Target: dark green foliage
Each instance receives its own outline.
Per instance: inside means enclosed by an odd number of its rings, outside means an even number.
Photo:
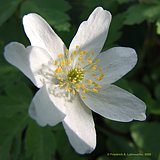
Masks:
[[[0,0],[0,160],[115,160],[119,159],[124,160],[160,160],[160,36],[160,0],[69,0]],[[17,41],[27,46],[29,42],[23,30],[22,21],[23,16],[31,12],[35,12],[41,15],[54,28],[56,32],[64,41],[68,46],[82,20],[86,20],[88,16],[96,6],[101,6],[111,12],[113,16],[107,40],[103,49],[105,50],[114,46],[128,46],[134,48],[137,52],[139,59],[138,63],[132,71],[115,84],[127,90],[143,100],[147,106],[147,120],[144,122],[137,122],[123,123],[107,120],[94,113],[94,119],[96,124],[97,136],[97,146],[94,152],[88,155],[78,155],[71,146],[61,124],[54,127],[39,127],[28,115],[28,108],[33,96],[37,90],[25,76],[17,69],[6,62],[3,56],[4,46],[11,41]],[[127,155],[118,157],[108,155],[111,153],[142,153],[143,156],[131,156]],[[152,154],[145,156],[145,153]]]

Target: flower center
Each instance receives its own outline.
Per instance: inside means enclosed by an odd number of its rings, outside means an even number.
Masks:
[[[44,76],[50,83],[55,82],[59,87],[60,88],[65,90],[65,91],[74,95],[77,92],[81,92],[81,94],[83,94],[82,98],[85,98],[85,94],[88,92],[93,92],[98,93],[101,88],[103,88],[99,85],[99,81],[101,81],[104,77],[103,68],[97,66],[100,61],[101,60],[97,59],[93,61],[94,57],[94,52],[80,51],[79,50],[79,46],[76,46],[76,50],[72,53],[68,54],[68,50],[66,48],[65,54],[59,53],[56,61],[49,63],[53,66],[54,70],[50,69],[53,67],[48,66],[46,71],[46,67],[43,67],[43,71],[42,72]],[[83,65],[84,66],[86,67],[84,69]]]
[[[82,80],[84,79],[84,70],[78,67],[71,69],[68,74],[67,76],[68,80],[72,83],[78,83]]]

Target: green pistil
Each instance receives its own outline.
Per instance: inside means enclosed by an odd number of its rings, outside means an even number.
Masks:
[[[70,70],[67,76],[69,81],[73,83],[78,83],[82,80],[84,79],[84,73],[83,69],[77,67],[75,68]]]

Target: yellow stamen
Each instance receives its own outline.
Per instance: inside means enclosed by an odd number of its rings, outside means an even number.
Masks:
[[[86,51],[84,51],[83,54],[86,55],[89,53]]]
[[[58,65],[58,61],[56,59],[54,62],[54,65]]]
[[[98,63],[102,60],[98,59],[97,58],[96,63]]]
[[[88,64],[92,65],[90,64],[92,64],[92,60],[89,60],[88,58]]]
[[[74,89],[72,90],[72,94],[74,94],[75,96],[76,93]]]
[[[82,56],[83,55],[83,51],[81,51],[78,53]]]
[[[80,84],[76,84],[75,88],[76,86],[76,89],[80,89],[81,85],[80,87]]]
[[[58,56],[58,58],[63,58],[65,56],[61,53],[59,53]]]
[[[78,60],[81,61],[83,59],[82,56],[79,56]]]
[[[98,68],[97,67],[95,64],[92,68],[93,72],[94,71]]]
[[[85,89],[85,85],[83,83],[81,86],[82,89]]]
[[[62,73],[62,69],[63,68],[59,67],[55,70],[55,73]]]
[[[76,45],[76,49],[79,49],[79,45]]]
[[[94,88],[93,89],[92,88],[93,92],[98,93],[98,90]]]
[[[73,54],[76,55],[77,55],[77,51],[74,51]]]
[[[87,82],[90,86],[93,82],[92,80],[87,80]]]
[[[68,51],[69,52],[67,48],[65,50],[66,55],[68,55]]]
[[[65,62],[66,61],[61,61],[60,64],[62,66],[64,66]]]
[[[94,55],[94,52],[90,52],[91,55]]]
[[[69,88],[68,87],[67,92],[71,92],[71,88]]]
[[[82,96],[82,99],[86,99],[86,96]]]
[[[103,69],[104,68],[99,68],[100,73]]]

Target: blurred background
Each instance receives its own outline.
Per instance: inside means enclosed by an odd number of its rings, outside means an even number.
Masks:
[[[0,0],[0,160],[113,160],[160,160],[160,0]],[[137,52],[139,58],[138,63],[132,71],[115,84],[134,94],[145,102],[147,106],[147,119],[143,122],[134,121],[129,123],[122,123],[108,120],[94,113],[94,118],[96,126],[97,136],[97,146],[94,152],[88,155],[79,155],[73,150],[69,142],[61,124],[54,127],[39,127],[28,115],[28,108],[31,100],[37,89],[20,71],[6,62],[3,56],[4,46],[11,41],[17,41],[24,44],[25,46],[29,45],[29,41],[25,35],[22,24],[22,16],[31,12],[36,12],[46,19],[68,47],[81,22],[87,19],[89,15],[96,6],[101,6],[112,13],[113,17],[110,28],[108,37],[103,50],[116,46],[124,46],[134,48]],[[110,156],[115,153],[124,153],[129,156]],[[143,153],[143,156],[129,155],[131,153]]]

